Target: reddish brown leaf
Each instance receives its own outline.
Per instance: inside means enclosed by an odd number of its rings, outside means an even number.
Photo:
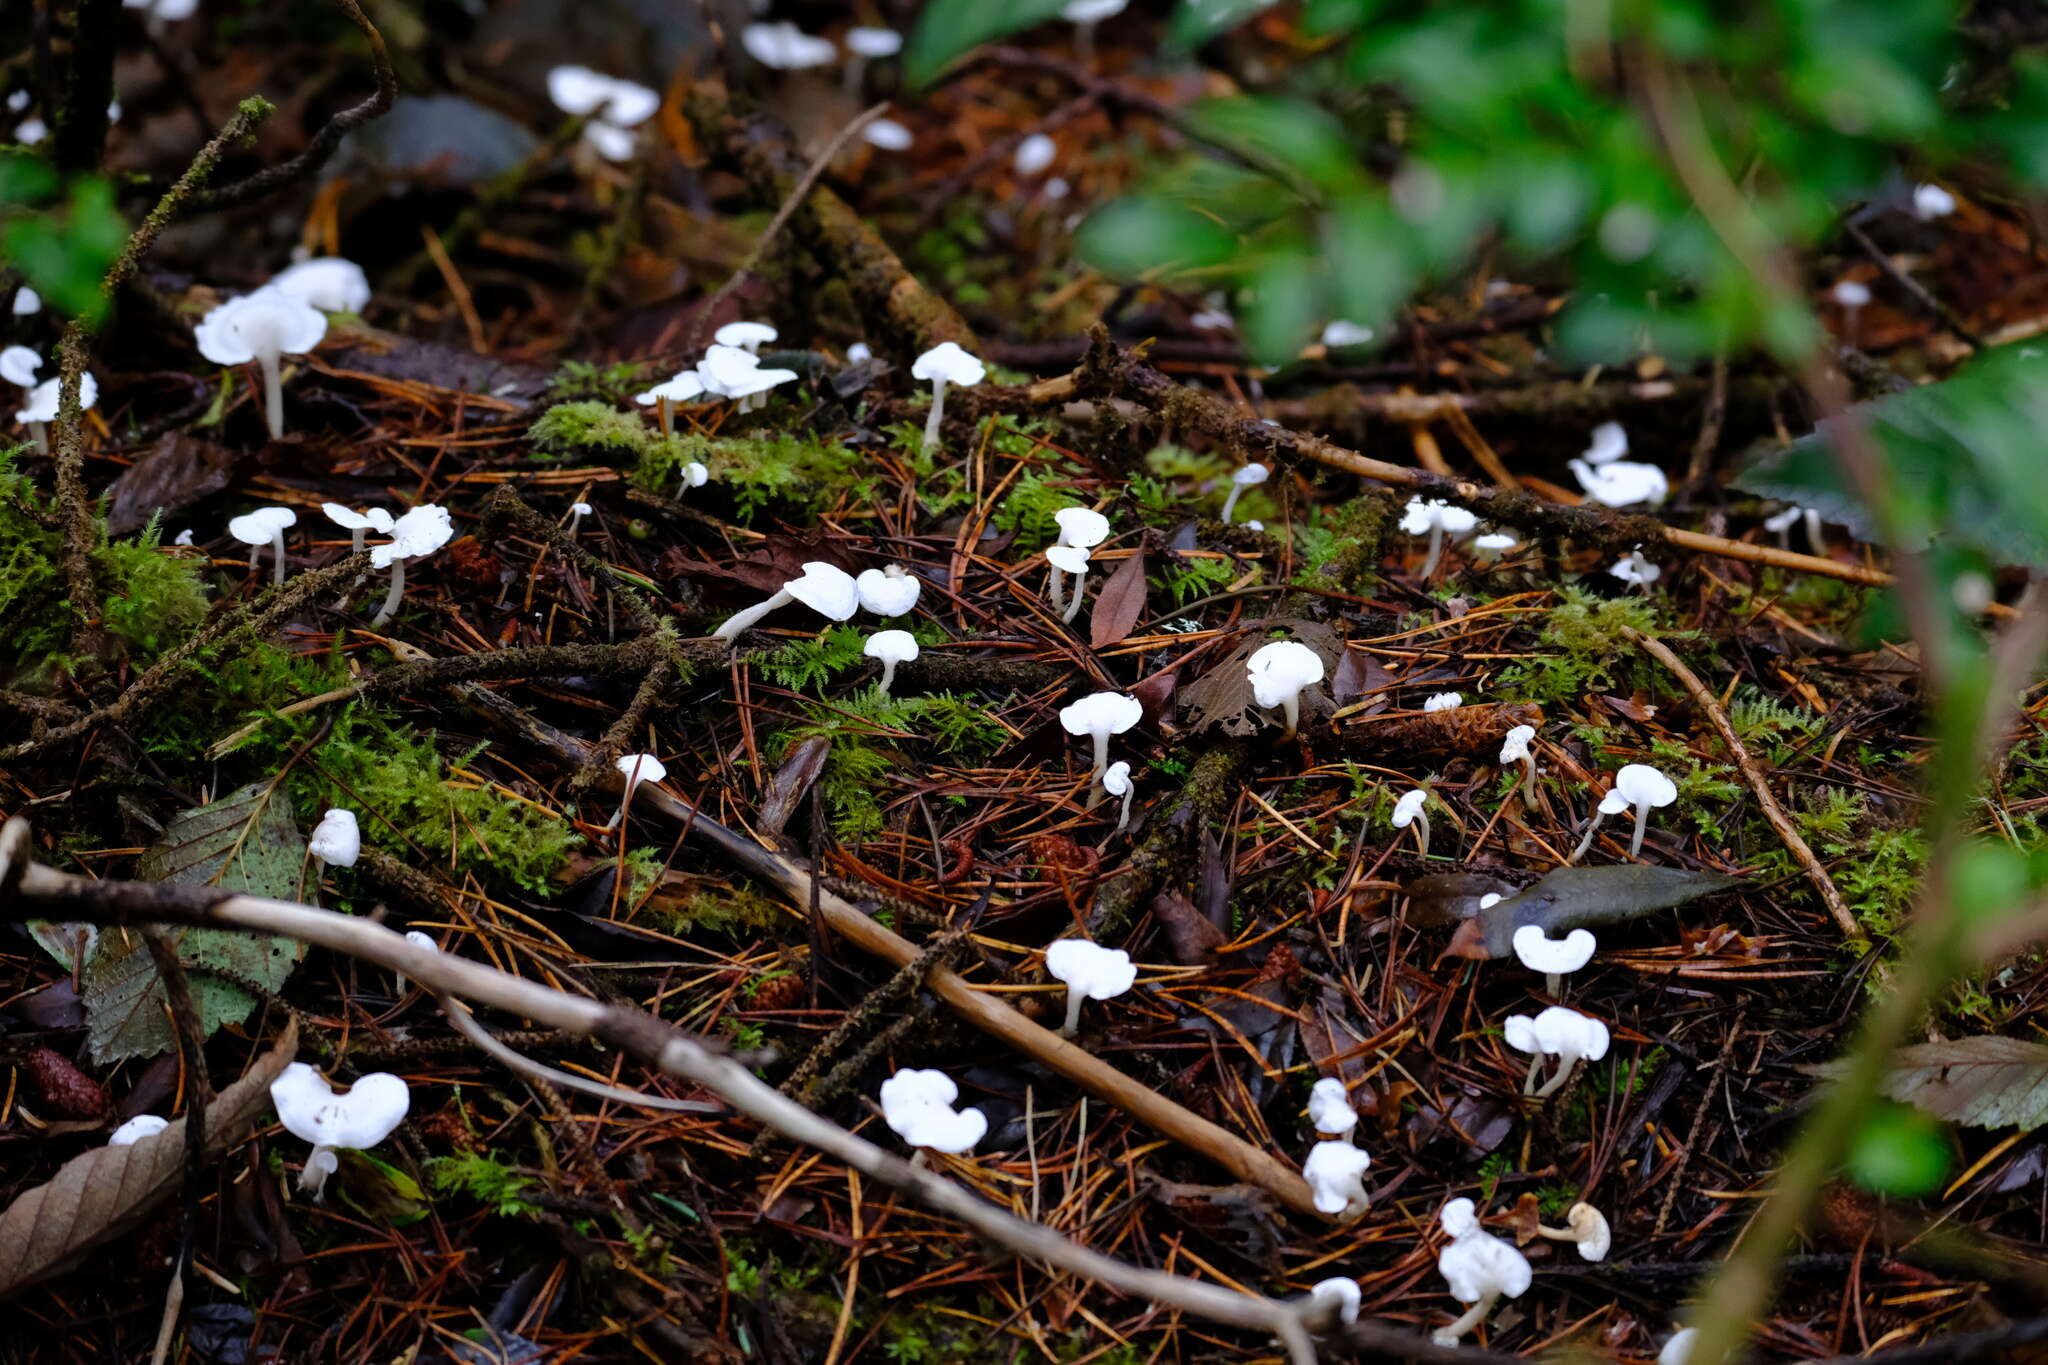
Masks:
[[[1166,932],[1174,961],[1182,965],[1205,965],[1214,962],[1216,950],[1226,939],[1226,934],[1199,912],[1188,898],[1170,888],[1159,893],[1153,900],[1152,909],[1155,918]]]
[[[1170,672],[1146,678],[1130,688],[1129,693],[1140,701],[1143,707],[1143,727],[1149,730],[1157,730],[1162,717],[1171,718],[1172,705],[1178,682],[1178,672]]]
[[[771,779],[758,823],[763,832],[778,835],[823,770],[831,748],[831,738],[820,735],[804,739],[792,748],[787,757]]]
[[[1101,649],[1125,639],[1144,612],[1147,588],[1145,573],[1146,555],[1141,551],[1128,557],[1109,578],[1098,595],[1090,619],[1090,648]]]
[[[21,1067],[28,1077],[34,1093],[46,1108],[66,1118],[77,1119],[98,1119],[106,1113],[108,1101],[104,1088],[81,1071],[72,1061],[50,1048],[39,1046],[30,1049],[21,1059]]]

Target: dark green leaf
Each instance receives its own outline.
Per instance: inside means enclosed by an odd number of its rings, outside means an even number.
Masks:
[[[1132,278],[1160,271],[1199,269],[1227,262],[1236,250],[1236,237],[1217,220],[1165,198],[1133,196],[1112,202],[1090,216],[1078,232],[1076,250],[1090,265],[1115,278]]]
[[[922,89],[942,73],[950,64],[979,45],[997,40],[1059,16],[1065,0],[1005,0],[999,4],[985,0],[929,0],[904,50],[904,78],[912,90]]]
[[[1875,1193],[1905,1198],[1929,1195],[1940,1189],[1950,1165],[1950,1146],[1940,1124],[1915,1110],[1886,1104],[1867,1116],[1851,1141],[1845,1164],[1850,1177],[1860,1186]]]
[[[1536,924],[1552,937],[1561,937],[1576,928],[1596,928],[1637,918],[1742,884],[1741,878],[1715,873],[1640,864],[1557,868],[1516,896],[1481,911],[1478,918],[1484,945],[1491,957],[1510,956],[1514,931],[1525,925]]]
[[[1186,51],[1240,24],[1276,4],[1278,0],[1183,0],[1173,18],[1168,39],[1170,47]]]

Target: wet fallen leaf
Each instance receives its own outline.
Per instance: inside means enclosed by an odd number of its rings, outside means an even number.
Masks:
[[[1125,639],[1142,615],[1146,604],[1146,555],[1141,551],[1124,560],[1109,577],[1097,597],[1090,619],[1090,648],[1100,650]]]
[[[1743,879],[1718,873],[1636,864],[1583,868],[1557,868],[1518,895],[1488,907],[1458,931],[1450,950],[1460,955],[1498,958],[1511,954],[1513,933],[1524,925],[1536,924],[1552,937],[1560,937],[1577,927],[1594,928],[1629,920],[1741,885]]]
[[[1942,1119],[1967,1126],[2029,1130],[2048,1123],[2048,1045],[2000,1036],[1984,1036],[1913,1045],[1898,1049],[1882,1087],[1887,1095]],[[1811,1068],[1816,1075],[1837,1075],[1840,1062]]]
[[[1222,930],[1201,914],[1189,899],[1176,890],[1168,889],[1158,894],[1151,903],[1154,916],[1166,933],[1174,960],[1182,965],[1204,965],[1215,961],[1216,949],[1227,939]]]
[[[1414,879],[1406,888],[1408,899],[1406,918],[1411,925],[1423,928],[1449,927],[1471,919],[1480,913],[1480,902],[1487,894],[1507,898],[1517,893],[1513,884],[1483,873],[1457,872],[1430,875]]]
[[[227,487],[234,475],[239,455],[228,447],[173,431],[146,448],[111,486],[107,530],[110,539],[135,534],[158,512],[168,515],[184,509]],[[173,534],[166,529],[165,540]]]

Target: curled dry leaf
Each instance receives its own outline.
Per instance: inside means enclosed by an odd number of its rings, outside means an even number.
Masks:
[[[0,1216],[0,1299],[68,1269],[90,1250],[124,1233],[177,1188],[186,1171],[185,1119],[176,1120],[158,1134],[124,1147],[98,1147],[69,1161],[46,1184],[26,1190]],[[207,1156],[216,1157],[242,1136],[269,1105],[268,1086],[297,1053],[297,1023],[289,1021],[275,1045],[238,1081],[215,1097],[208,1110]]]
[[[2048,1123],[2048,1045],[2000,1036],[1980,1036],[1908,1046],[1897,1050],[1883,1087],[1886,1095],[1948,1121],[1968,1126],[2029,1130]],[[1811,1069],[1822,1076],[1838,1074],[1839,1062]]]

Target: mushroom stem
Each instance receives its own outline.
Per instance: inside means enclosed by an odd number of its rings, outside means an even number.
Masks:
[[[1426,581],[1432,577],[1439,563],[1443,541],[1443,530],[1440,525],[1432,524],[1430,532],[1426,557],[1420,576]]]
[[[1779,526],[1775,532],[1778,545],[1780,549],[1790,552],[1791,548],[1790,541],[1790,529],[1791,523],[1787,522],[1783,525]]]
[[[914,1152],[908,1163],[913,1169],[925,1169],[928,1165],[928,1149],[919,1146]]]
[[[1536,1098],[1546,1098],[1561,1088],[1572,1072],[1580,1059],[1567,1053],[1559,1056],[1556,1071],[1548,1081],[1534,1092]]]
[[[1055,565],[1049,565],[1049,574],[1047,592],[1048,603],[1053,610],[1062,610],[1064,606],[1064,571]]]
[[[38,456],[46,456],[50,453],[48,440],[47,423],[32,420],[27,425]]]
[[[1561,999],[1563,977],[1561,973],[1546,973],[1545,980],[1547,993],[1554,999]]]
[[[1133,785],[1127,787],[1122,799],[1120,818],[1115,833],[1122,833],[1129,825],[1130,810],[1135,789]]]
[[[713,632],[714,638],[731,640],[773,611],[793,600],[791,594],[785,589],[781,589],[762,603],[735,614]]]
[[[931,409],[923,435],[923,449],[928,452],[938,446],[943,415],[945,394],[948,386],[946,378],[940,377],[933,380],[933,399]]]
[[[1299,692],[1284,696],[1281,703],[1284,723],[1283,741],[1293,738],[1297,734],[1299,717]]]
[[[1534,806],[1536,797],[1537,773],[1535,760],[1532,753],[1525,753],[1522,760],[1525,771],[1523,786],[1523,799],[1525,806]]]
[[[883,696],[889,696],[897,664],[895,659],[891,658],[882,660],[882,674],[880,682],[880,691]]]
[[[1574,1229],[1559,1229],[1546,1226],[1539,1223],[1536,1229],[1537,1234],[1547,1239],[1577,1243],[1585,1240],[1581,1233]]]
[[[1824,535],[1822,519],[1817,509],[1809,507],[1803,510],[1803,521],[1813,554],[1824,557],[1828,554]]]
[[[629,781],[622,795],[620,806],[614,814],[602,828],[607,831],[619,827],[631,803],[634,788],[637,784]]]
[[[1414,818],[1413,825],[1420,854],[1425,857],[1429,856],[1430,842],[1430,829],[1427,814],[1418,810]]]
[[[1068,991],[1066,1020],[1059,1034],[1063,1037],[1073,1038],[1077,1031],[1082,1007],[1086,997],[1081,990],[1070,987]]]
[[[1085,592],[1086,574],[1076,574],[1072,592],[1062,616],[1063,622],[1071,624],[1075,619],[1081,607]]]
[[[1567,860],[1568,865],[1574,863],[1587,852],[1594,838],[1604,813],[1596,806],[1590,818],[1584,837]]]
[[[1221,510],[1220,517],[1221,522],[1225,524],[1232,524],[1234,509],[1245,486],[1233,481],[1225,502]]]
[[[370,622],[372,628],[382,625],[394,615],[400,604],[404,592],[405,562],[404,558],[393,558],[392,563],[392,575],[389,589],[380,609]]]
[[[273,585],[282,585],[285,580],[285,546],[283,528],[278,526],[274,531],[271,543],[274,558],[273,571]]]
[[[1474,1304],[1459,1318],[1433,1335],[1434,1343],[1440,1345],[1452,1345],[1465,1334],[1478,1326],[1488,1315],[1499,1297],[1497,1291],[1487,1294]]]
[[[275,346],[258,350],[255,356],[263,377],[265,394],[265,417],[270,436],[275,440],[284,434],[284,425],[280,368],[281,358]]]
[[[566,533],[566,538],[573,540],[577,535],[583,513],[572,509],[569,523]]]
[[[1108,765],[1109,734],[1107,730],[1097,730],[1092,733],[1094,764],[1090,777],[1091,782],[1098,782]]]
[[[1635,825],[1629,855],[1631,859],[1638,857],[1645,833],[1647,817],[1650,806],[1648,801],[1639,801],[1635,806]]]
[[[1522,1089],[1522,1095],[1527,1096],[1534,1094],[1536,1082],[1542,1066],[1543,1054],[1539,1053],[1531,1055]]]

